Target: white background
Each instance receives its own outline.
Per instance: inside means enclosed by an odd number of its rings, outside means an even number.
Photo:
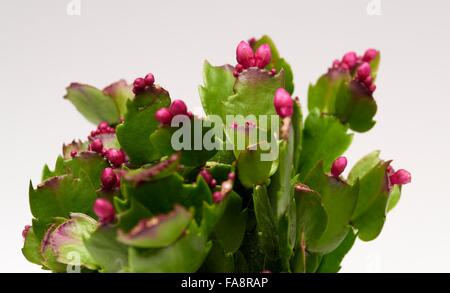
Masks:
[[[428,272],[449,271],[450,225],[449,151],[450,145],[448,125],[450,70],[450,0],[421,1],[381,0],[381,15],[368,15],[367,6],[371,0],[289,1],[215,1],[211,0],[199,1],[143,1],[81,0],[81,16],[68,16],[65,7],[71,0],[51,0],[31,1],[0,1],[0,98],[1,104],[0,167],[0,272],[39,272],[41,268],[26,262],[20,251],[22,244],[21,229],[32,220],[28,204],[28,186],[30,178],[37,185],[44,163],[53,165],[63,143],[75,138],[85,138],[92,127],[77,112],[69,102],[62,99],[67,85],[74,80],[102,87],[121,78],[129,80],[153,71],[158,82],[170,91],[173,98],[184,98],[192,109],[200,105],[197,88],[202,82],[202,63],[205,58],[214,64],[234,63],[234,48],[240,40],[267,33],[275,40],[281,53],[292,65],[295,75],[296,93],[304,105],[308,85],[327,69],[333,60],[349,50],[361,52],[372,46],[382,51],[382,61],[375,96],[379,106],[376,127],[369,133],[356,135],[353,144],[347,154],[351,165],[364,154],[380,148],[385,159],[394,159],[394,167],[409,169],[413,175],[413,183],[405,187],[400,205],[390,214],[381,236],[371,243],[358,242],[345,260],[343,266],[343,272]]]

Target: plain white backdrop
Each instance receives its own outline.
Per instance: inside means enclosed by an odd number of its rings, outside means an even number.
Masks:
[[[21,254],[23,226],[32,220],[28,204],[28,186],[30,178],[37,185],[44,163],[53,165],[63,143],[75,138],[85,138],[93,126],[84,120],[70,103],[62,99],[67,85],[73,81],[88,83],[101,88],[123,77],[129,81],[153,71],[158,82],[169,90],[173,98],[182,98],[193,108],[201,106],[196,86],[202,83],[202,65],[205,58],[214,64],[234,63],[235,46],[241,39],[268,34],[275,40],[281,53],[291,64],[295,75],[296,93],[305,105],[308,84],[315,81],[327,68],[334,58],[340,58],[346,51],[353,50],[362,53],[366,48],[375,47],[381,51],[382,59],[375,96],[379,107],[376,127],[368,133],[355,135],[353,144],[347,154],[350,164],[374,149],[381,149],[383,158],[394,159],[394,167],[409,169],[413,175],[413,183],[405,187],[402,199],[397,208],[389,215],[381,236],[369,243],[358,241],[343,263],[343,272],[449,272],[450,225],[449,129],[450,42],[450,0],[420,1],[394,0],[236,1],[190,0],[146,1],[80,0],[80,15],[67,15],[67,5],[72,0],[49,0],[33,1],[0,1],[0,107],[1,111],[0,154],[0,227],[0,272],[41,272],[39,267],[28,263]],[[70,10],[71,14],[77,14],[78,10]]]

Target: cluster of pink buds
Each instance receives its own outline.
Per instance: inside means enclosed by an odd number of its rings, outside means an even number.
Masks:
[[[100,123],[99,124],[95,130],[91,131],[90,135],[88,138],[91,140],[95,138],[97,136],[103,134],[113,134],[115,133],[115,129],[108,124],[108,123],[104,121]]]
[[[193,115],[192,113],[188,111],[186,104],[181,100],[174,100],[168,108],[162,108],[158,110],[155,114],[155,119],[164,125],[170,125],[171,122],[173,118],[174,117],[178,115],[185,115],[191,118]]]
[[[152,87],[155,81],[154,75],[151,73],[149,73],[143,78],[140,77],[135,79],[133,83],[133,93],[136,94],[137,94],[144,91],[147,87]]]
[[[116,167],[120,167],[126,160],[126,155],[122,149],[115,149],[111,148],[109,149],[105,149],[102,140],[98,138],[93,138],[91,135],[89,138],[91,141],[88,148],[91,151],[98,153],[102,155],[109,161],[112,166]],[[106,127],[101,127],[104,122],[101,122],[97,131],[105,128],[104,132],[100,132],[99,134],[106,133],[112,133],[109,128],[114,129],[106,125]]]
[[[292,116],[293,112],[294,102],[291,97],[289,93],[283,88],[279,88],[275,93],[274,102],[275,109],[278,115],[282,118],[288,117]]]
[[[358,68],[357,70],[355,79],[359,81],[362,84],[372,93],[376,90],[376,86],[373,81],[371,74],[371,68],[369,63],[365,62],[363,62]]]
[[[411,182],[411,174],[407,170],[401,169],[400,169],[396,171],[390,166],[388,166],[387,172],[388,178],[389,176],[389,181],[391,185],[402,185],[407,184]]]
[[[212,175],[207,169],[203,168],[199,173],[199,175],[203,177],[203,178],[212,190],[213,189],[216,187],[217,183],[215,179],[214,179]]]
[[[265,68],[271,61],[272,56],[270,47],[268,44],[264,44],[258,47],[255,53],[250,44],[245,41],[241,41],[238,45],[236,51],[236,58],[238,63],[235,67],[233,74],[236,76],[245,69],[252,67],[257,67],[261,69]]]
[[[354,52],[349,52],[344,55],[340,62],[338,59],[333,61],[332,69],[337,69],[337,70],[354,72],[356,71],[355,79],[359,81],[362,84],[372,93],[375,91],[376,87],[374,83],[371,75],[371,71],[370,62],[374,60],[378,54],[378,51],[374,49],[368,49],[363,56],[359,56]]]
[[[115,172],[113,168],[107,167],[102,172],[101,177],[101,181],[103,190],[111,190],[114,188],[118,188],[120,185],[120,179],[119,175]]]
[[[339,157],[333,162],[333,163],[331,167],[331,172],[332,176],[338,178],[344,171],[347,165],[347,158],[343,156]]]
[[[109,200],[102,198],[98,198],[94,203],[93,208],[94,212],[97,216],[102,224],[107,224],[113,222],[115,219],[115,211],[113,206]]]

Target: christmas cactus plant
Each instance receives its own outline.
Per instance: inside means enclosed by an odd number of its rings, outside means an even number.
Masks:
[[[271,39],[265,36],[239,43],[236,52],[237,65],[214,66],[204,62],[204,84],[198,88],[205,114],[203,118],[192,114],[182,100],[171,99],[167,90],[156,84],[152,73],[135,80],[132,86],[121,80],[101,90],[85,84],[73,83],[68,87],[66,96],[87,120],[98,126],[83,140],[75,140],[64,146],[54,168],[44,167],[41,184],[30,184],[29,193],[32,223],[23,230],[24,242],[23,253],[27,260],[55,272],[77,271],[88,272],[338,272],[342,260],[357,238],[366,241],[374,240],[382,230],[387,214],[399,201],[402,185],[410,182],[411,176],[405,169],[394,170],[390,160],[382,160],[376,150],[358,161],[344,178],[347,160],[343,155],[351,143],[354,134],[368,131],[375,125],[376,101],[373,97],[380,53],[371,48],[361,56],[349,51],[341,60],[334,61],[328,70],[309,88],[307,100],[292,97],[294,89],[292,68],[280,55]],[[304,118],[301,104],[308,102],[308,115]]]

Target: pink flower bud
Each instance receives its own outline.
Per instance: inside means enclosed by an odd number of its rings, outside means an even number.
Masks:
[[[348,52],[343,56],[342,61],[344,63],[351,69],[356,65],[358,58],[356,53],[354,52]]]
[[[103,144],[101,140],[99,139],[95,139],[91,144],[90,142],[89,148],[91,151],[99,153],[102,153],[103,148]]]
[[[112,168],[106,168],[102,171],[101,178],[102,186],[105,190],[109,190],[115,187],[117,183],[117,176]]]
[[[235,67],[235,70],[239,73],[243,71],[244,69],[244,68],[241,64],[237,64]]]
[[[214,203],[218,203],[222,201],[224,197],[220,191],[217,191],[213,193],[213,198],[212,198]]]
[[[169,108],[169,110],[173,116],[180,115],[186,115],[187,113],[187,107],[185,103],[181,100],[174,100],[171,104]]]
[[[173,117],[172,113],[170,112],[168,108],[160,108],[155,114],[155,119],[161,123],[161,124],[169,125]]]
[[[372,94],[376,89],[376,85],[375,84],[371,84],[369,87],[369,90]]]
[[[117,167],[120,167],[125,161],[125,155],[123,151],[122,150],[114,149],[108,149],[106,153],[106,157],[111,164]]]
[[[115,220],[115,211],[113,205],[107,200],[102,198],[98,198],[94,203],[94,204],[93,208],[94,212],[102,223],[109,223]]]
[[[105,168],[104,168],[101,175],[101,181],[103,189],[107,190],[111,189],[116,186],[118,176],[117,175],[113,168],[109,167]]]
[[[411,174],[407,171],[403,169],[400,169],[396,171],[396,172],[389,176],[390,182],[391,184],[396,185],[403,185],[411,182]]]
[[[370,63],[364,62],[358,67],[357,74],[358,79],[363,81],[370,76],[371,76],[371,68],[369,64]]]
[[[100,123],[99,124],[97,128],[98,130],[103,131],[107,130],[109,128],[109,124],[106,122],[104,121]]]
[[[76,156],[78,152],[76,150],[72,150],[70,153],[70,155],[72,158],[76,157]]]
[[[210,184],[209,184],[212,189],[214,189],[216,187],[217,183],[218,182],[214,179],[213,178]]]
[[[365,62],[370,62],[374,59],[375,59],[378,53],[378,51],[374,49],[368,49],[365,53],[362,59]]]
[[[292,116],[293,111],[293,107],[294,103],[289,93],[283,88],[278,88],[275,94],[274,101],[274,103],[275,109],[278,115],[283,118]]]
[[[238,45],[236,51],[236,56],[237,62],[243,66],[244,68],[248,68],[254,66],[254,54],[253,50],[247,42],[243,41],[241,41]]]
[[[145,89],[146,83],[144,79],[142,78],[136,78],[133,83],[133,91],[138,92],[139,92]]]
[[[263,68],[268,65],[271,61],[272,56],[271,55],[271,50],[269,45],[267,44],[262,44],[256,51],[255,56],[256,62],[256,66],[257,66],[262,69]]]
[[[25,225],[23,231],[22,230],[22,235],[23,239],[25,239],[31,227],[30,225]]]
[[[152,86],[154,84],[155,80],[154,75],[152,73],[148,73],[144,78],[145,84],[147,86]]]
[[[233,172],[230,172],[228,175],[228,179],[231,180],[235,180],[236,176],[237,175]]]
[[[331,174],[335,177],[339,177],[344,171],[347,165],[347,161],[346,157],[342,156],[340,157],[338,157],[333,163],[331,169]]]

